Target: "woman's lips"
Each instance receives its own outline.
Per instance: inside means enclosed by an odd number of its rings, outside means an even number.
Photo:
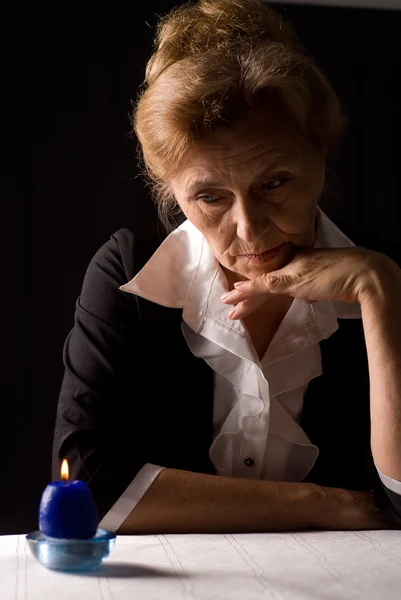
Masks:
[[[282,249],[285,245],[283,242],[283,244],[263,253],[259,254],[250,254],[242,255],[247,258],[250,262],[258,264],[266,262],[275,257]]]

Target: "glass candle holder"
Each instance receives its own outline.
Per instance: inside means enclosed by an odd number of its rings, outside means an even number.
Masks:
[[[90,539],[56,538],[50,537],[39,531],[32,532],[26,536],[27,542],[34,557],[46,568],[56,570],[68,572],[83,572],[92,570],[100,566],[109,555],[114,545],[116,537],[114,533],[101,529],[97,529],[95,535]]]

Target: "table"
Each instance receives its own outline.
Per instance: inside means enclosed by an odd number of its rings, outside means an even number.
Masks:
[[[23,535],[0,537],[0,600],[177,600],[181,599],[196,600],[254,600],[258,599],[291,600],[401,600],[401,531],[379,531],[331,532],[311,532],[268,534],[119,536],[112,553],[101,568],[88,574],[68,574],[45,570],[32,556]]]

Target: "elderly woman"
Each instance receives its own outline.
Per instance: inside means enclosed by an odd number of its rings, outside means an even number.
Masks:
[[[91,260],[76,307],[75,323],[64,347],[65,374],[59,401],[54,444],[54,473],[57,478],[62,457],[68,459],[73,477],[86,480],[96,496],[102,526],[121,533],[281,531],[299,529],[362,529],[395,527],[401,520],[401,270],[386,255],[355,246],[317,206],[325,189],[326,165],[344,122],[335,92],[310,56],[299,45],[291,28],[270,7],[252,0],[202,0],[175,10],[160,23],[155,52],[147,65],[146,84],[135,109],[134,123],[147,173],[152,182],[164,224],[179,210],[187,218],[163,240],[134,235],[129,229],[119,229]]]

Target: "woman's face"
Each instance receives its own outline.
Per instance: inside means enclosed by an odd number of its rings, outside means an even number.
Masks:
[[[319,151],[297,134],[274,123],[262,126],[256,118],[234,128],[220,129],[207,140],[197,143],[188,156],[184,167],[171,183],[176,199],[185,215],[205,237],[213,252],[231,280],[252,279],[264,272],[269,272],[283,267],[290,259],[297,247],[311,247],[314,241],[316,208],[324,185],[325,167],[324,150]]]

